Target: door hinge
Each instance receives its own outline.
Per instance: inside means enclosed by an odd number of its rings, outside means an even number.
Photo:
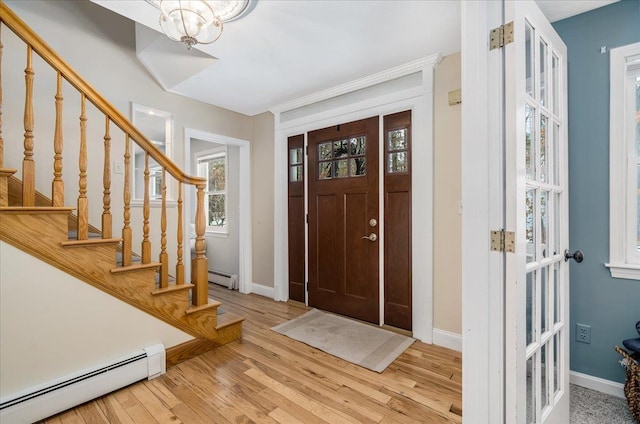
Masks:
[[[305,282],[305,291],[309,292],[308,291],[308,282],[309,281]]]
[[[495,28],[490,31],[490,50],[503,47],[505,45],[514,42],[514,32],[513,25],[514,27],[513,21]]]
[[[497,231],[491,231],[491,250],[496,251],[514,253],[515,251],[515,233],[510,231],[501,230]]]
[[[306,147],[305,145],[305,153],[308,157],[309,151],[308,146],[309,148],[308,144]]]
[[[307,225],[309,222],[309,216],[307,213],[305,218]]]

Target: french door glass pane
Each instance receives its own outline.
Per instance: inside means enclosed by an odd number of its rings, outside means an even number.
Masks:
[[[547,43],[540,39],[539,61],[540,65],[540,104],[544,106],[548,106],[548,102],[547,71],[548,64],[547,63]]]
[[[526,165],[526,175],[528,179],[533,180],[536,178],[535,165],[536,161],[535,148],[535,144],[534,119],[535,109],[528,105],[525,105],[525,127],[526,159],[525,157]]]
[[[528,359],[526,363],[526,396],[527,400],[526,411],[526,423],[536,423],[536,390],[535,381],[536,383],[535,356],[537,355],[534,355]]]
[[[549,298],[548,283],[549,285],[548,276],[549,276],[548,267],[544,267],[540,270],[541,274],[541,309],[540,313],[541,319],[541,334],[543,334],[549,330],[548,323],[548,304]]]
[[[526,283],[526,345],[528,345],[535,341],[536,310],[536,271],[527,272]]]
[[[527,263],[531,262],[536,260],[536,247],[535,243],[536,235],[536,223],[535,219],[536,213],[536,207],[535,190],[531,189],[528,189],[526,195],[526,222],[525,229],[526,227],[527,255]]]
[[[549,372],[550,364],[548,364],[549,358],[549,343],[546,343],[543,347],[541,351],[541,409],[543,409],[550,404],[549,399],[548,384],[549,386]]]
[[[553,212],[554,234],[554,254],[561,254],[560,241],[560,199],[561,193],[555,193],[553,199]]]
[[[555,324],[559,323],[561,318],[560,313],[560,302],[561,298],[560,287],[560,265],[559,261],[554,263],[553,282],[554,297],[553,314],[553,323]]]
[[[548,206],[548,202],[549,192],[542,190],[540,193],[540,230],[541,240],[540,240],[542,252],[542,257],[545,258],[549,256],[549,227],[548,223],[549,219],[548,214],[549,211]]]
[[[560,185],[560,157],[559,153],[560,141],[560,134],[559,125],[556,123],[554,123],[553,128],[553,157],[554,155],[553,164],[554,168],[553,177],[552,183],[556,185]]]
[[[560,390],[560,336],[561,332],[560,331],[553,335],[553,385],[554,389],[553,393],[554,397]]]
[[[526,91],[528,95],[534,96],[534,87],[535,83],[534,68],[534,31],[532,26],[526,21],[525,30],[525,53],[526,57],[525,61],[526,75]]]
[[[559,60],[555,54],[553,54],[552,59],[552,92],[553,100],[552,104],[553,110],[556,115],[559,115],[559,108],[558,101],[560,93],[559,94],[560,89],[559,84]]]
[[[548,121],[548,117],[541,115],[540,118],[540,159],[540,180],[543,182],[549,182],[548,167],[548,140],[547,135]]]

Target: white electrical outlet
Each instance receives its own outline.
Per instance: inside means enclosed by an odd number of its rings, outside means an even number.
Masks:
[[[113,173],[116,174],[123,174],[124,170],[124,167],[122,162],[118,161],[113,161]]]

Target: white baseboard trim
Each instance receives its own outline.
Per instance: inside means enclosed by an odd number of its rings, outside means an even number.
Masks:
[[[462,352],[462,335],[443,330],[435,328],[433,330],[433,344],[440,346]]]
[[[251,289],[251,293],[252,293],[273,299],[274,299],[274,288],[255,283],[252,283]]]
[[[624,389],[624,384],[585,374],[573,371],[570,371],[570,383],[607,394],[621,398],[625,398],[623,387]]]

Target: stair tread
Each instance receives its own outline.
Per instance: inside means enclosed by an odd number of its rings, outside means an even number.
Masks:
[[[187,315],[199,312],[204,310],[218,308],[222,303],[216,300],[209,298],[208,299],[208,304],[199,306],[192,306],[188,308],[185,312],[186,316]]]
[[[29,207],[19,206],[5,206],[0,208],[0,212],[28,213],[53,213],[57,212],[64,213],[68,213],[76,209],[73,207],[62,207],[40,206],[33,206]]]
[[[157,288],[153,291],[150,293],[153,295],[160,295],[165,293],[169,293],[182,290],[187,290],[191,289],[195,287],[193,284],[188,283],[186,284],[177,285],[175,284],[169,285],[168,287],[162,288]]]
[[[110,238],[106,239],[98,238],[91,238],[84,240],[70,240],[61,242],[62,247],[77,247],[91,245],[114,244],[120,243],[123,240],[120,238]]]
[[[119,267],[111,269],[111,273],[118,273],[134,271],[145,269],[156,268],[161,266],[162,264],[158,262],[151,262],[146,264],[141,264],[143,263],[128,265],[130,266]]]
[[[217,322],[216,329],[221,329],[244,321],[245,317],[234,313],[225,311],[222,309],[218,309],[219,312],[217,318]]]

